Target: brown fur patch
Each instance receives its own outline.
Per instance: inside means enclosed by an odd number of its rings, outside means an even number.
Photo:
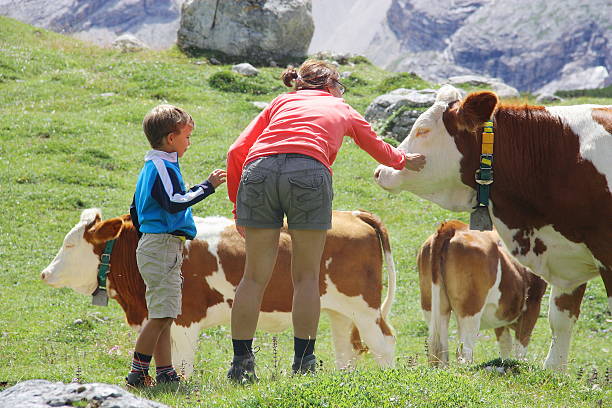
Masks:
[[[575,289],[571,294],[564,294],[559,296],[554,299],[556,305],[559,310],[564,311],[568,311],[571,316],[578,318],[580,313],[580,307],[583,296],[586,288],[586,284],[583,284]]]
[[[608,133],[612,134],[612,108],[595,108],[592,112],[592,116],[594,120],[605,128]]]

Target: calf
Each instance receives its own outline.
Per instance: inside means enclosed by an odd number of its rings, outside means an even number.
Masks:
[[[417,259],[421,296],[421,308],[429,327],[428,350],[429,361],[435,365],[448,363],[448,324],[451,311],[456,314],[460,345],[457,352],[458,360],[472,362],[476,336],[481,328],[494,328],[502,358],[508,358],[513,347],[510,328],[515,331],[514,353],[516,357],[523,358],[540,311],[540,303],[547,286],[545,282],[511,257],[501,246],[499,237],[495,231],[488,232],[472,231],[462,222],[453,220],[442,224],[437,231],[428,238],[421,247]]]
[[[395,292],[396,274],[387,231],[378,216],[362,211],[347,212],[333,211],[332,230],[329,230],[321,263],[320,282],[321,308],[329,314],[338,369],[352,365],[361,351],[356,340],[360,336],[381,367],[394,365],[395,336],[386,319],[392,304]],[[220,217],[196,218],[197,238],[186,243],[182,273],[184,279],[181,315],[176,318],[171,330],[173,362],[177,367],[183,367],[187,376],[192,373],[195,350],[200,330],[229,322],[231,309],[236,288],[243,274],[245,258],[244,239],[238,234],[232,220]],[[110,297],[116,300],[124,310],[128,324],[138,329],[147,317],[145,286],[138,271],[135,253],[139,237],[128,215],[102,221],[100,210],[90,209],[82,212],[80,221],[66,236],[62,247],[50,265],[41,272],[44,282],[54,287],[70,287],[82,294],[91,295],[97,287],[97,270],[106,242],[115,239],[110,261],[111,265],[107,285]],[[285,229],[280,235],[278,259],[268,288],[264,294],[258,328],[276,333],[290,327],[293,290],[290,271],[291,244],[289,235]],[[388,277],[388,290],[385,300],[381,300],[383,255],[386,262]]]

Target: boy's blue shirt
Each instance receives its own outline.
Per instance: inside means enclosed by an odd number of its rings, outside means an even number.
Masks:
[[[209,181],[196,185],[186,191],[180,170],[177,152],[169,153],[157,150],[150,150],[145,156],[145,163],[139,175],[133,200],[130,210],[132,221],[140,233],[166,233],[193,239],[197,232],[190,207],[213,193],[215,189]]]

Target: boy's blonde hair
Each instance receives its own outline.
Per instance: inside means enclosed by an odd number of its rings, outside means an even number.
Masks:
[[[158,148],[162,146],[165,138],[168,134],[179,131],[181,127],[187,125],[194,126],[194,121],[190,114],[178,107],[167,104],[163,104],[155,107],[144,117],[143,124],[143,130],[152,148]]]

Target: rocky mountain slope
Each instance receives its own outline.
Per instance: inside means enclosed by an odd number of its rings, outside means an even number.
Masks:
[[[163,49],[169,47],[176,42],[176,34],[179,27],[180,8],[184,0],[48,0],[0,0],[0,14],[40,27],[66,34],[72,34],[76,37],[102,45],[110,45],[120,34],[131,33],[152,48]]]
[[[365,55],[378,65],[396,71],[414,72],[428,80],[440,82],[454,75],[478,74],[497,78],[523,91],[550,93],[560,89],[598,88],[612,84],[612,2],[608,0],[516,0],[512,2],[496,0],[311,0],[315,29],[309,52],[325,51],[351,52]],[[153,48],[165,48],[176,42],[182,0],[0,0],[0,13],[34,25],[74,35],[101,44],[109,44],[120,34],[131,33]]]
[[[485,0],[391,0],[387,8],[385,18],[379,22],[374,18],[372,22],[380,25],[373,37],[352,36],[352,46],[340,49],[342,32],[337,29],[322,42],[317,42],[317,30],[310,49],[314,51],[330,48],[329,44],[336,44],[336,52],[357,50],[370,58],[377,64],[393,70],[414,72],[428,80],[441,81],[453,75],[478,74],[496,77],[521,90],[544,92],[552,92],[559,89],[594,88],[609,85],[612,81],[610,74],[612,70],[612,3],[608,0],[517,0],[512,2]],[[352,7],[351,12],[355,15],[367,15],[371,13],[364,8]],[[313,0],[313,12],[324,6],[325,0]],[[357,18],[351,22],[358,24]],[[337,21],[343,18],[339,15]]]

